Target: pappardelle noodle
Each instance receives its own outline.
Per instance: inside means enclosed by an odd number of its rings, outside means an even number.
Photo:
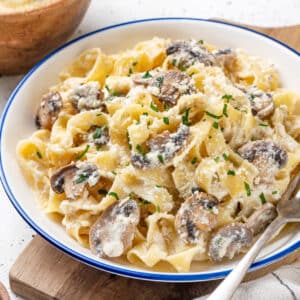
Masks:
[[[107,55],[98,48],[88,49],[60,73],[60,82],[43,95],[38,107],[35,121],[38,128],[31,137],[20,142],[17,148],[18,161],[28,181],[35,191],[44,212],[59,219],[68,234],[100,258],[125,257],[130,263],[151,267],[167,262],[177,272],[189,272],[192,261],[210,260],[216,263],[247,250],[255,238],[276,216],[276,203],[285,190],[300,159],[299,139],[300,135],[300,99],[297,94],[281,87],[275,66],[266,60],[248,54],[242,49],[219,49],[201,40],[183,40],[173,41],[156,37],[138,44],[132,49],[113,55]]]

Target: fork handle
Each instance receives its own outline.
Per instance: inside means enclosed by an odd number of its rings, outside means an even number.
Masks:
[[[282,216],[278,216],[266,229],[263,233],[232,271],[222,282],[210,296],[205,300],[229,300],[243,279],[248,269],[264,245],[266,243],[272,238],[279,228],[287,222]],[[197,298],[193,300],[200,299]]]

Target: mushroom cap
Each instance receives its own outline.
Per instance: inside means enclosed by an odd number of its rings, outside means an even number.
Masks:
[[[149,91],[161,101],[165,104],[170,107],[176,105],[178,100],[181,95],[185,94],[189,94],[196,90],[191,81],[191,77],[184,73],[179,71],[173,70],[168,70],[155,73],[152,78],[144,78],[140,73],[132,77],[133,81],[137,84],[142,84],[149,87]]]
[[[209,242],[208,250],[208,254],[210,258],[213,262],[219,262],[225,257],[231,259],[242,250],[242,248],[250,246],[253,240],[253,236],[251,231],[245,224],[241,223],[235,223],[226,225],[218,229],[212,236]]]
[[[188,198],[183,202],[176,215],[175,220],[175,227],[181,239],[187,243],[197,243],[201,234],[205,234],[210,231],[216,226],[217,222],[217,217],[218,209],[217,209],[219,202],[215,197],[204,192],[197,191]]]
[[[275,108],[273,98],[271,94],[267,93],[264,92],[254,87],[250,89],[247,92],[251,106],[252,113],[254,116],[258,116],[260,119],[264,119],[270,116],[273,112]]]
[[[215,56],[199,43],[194,40],[188,41],[177,41],[170,45],[166,50],[166,54],[176,60],[176,66],[179,68],[187,68],[197,62],[202,63],[206,66],[212,66],[216,64]]]
[[[236,61],[237,55],[235,51],[229,48],[225,48],[227,49],[221,49],[219,50],[215,53],[214,54],[218,63],[222,66],[230,70],[234,69],[234,66]]]
[[[54,192],[59,194],[65,192],[67,199],[75,199],[81,196],[87,184],[91,186],[95,185],[98,182],[100,175],[96,166],[92,164],[84,162],[80,163],[78,162],[76,165],[72,163],[60,169],[55,173],[51,176],[50,181],[51,187]]]
[[[168,131],[164,131],[164,132],[147,141],[146,144],[151,150],[145,154],[133,153],[131,157],[131,162],[133,166],[137,168],[144,169],[154,168],[162,164],[168,163],[182,148],[186,144],[189,134],[189,127],[182,124],[176,132],[172,133]]]
[[[275,166],[277,168],[282,168],[286,165],[288,157],[286,152],[281,146],[277,144],[273,141],[268,139],[269,140],[261,140],[253,141],[249,142],[238,149],[238,153],[240,154],[242,158],[252,162],[255,166],[261,170],[266,171]]]
[[[62,98],[59,92],[49,92],[42,97],[41,102],[36,115],[35,122],[37,127],[50,130],[52,128],[53,124],[57,118],[60,111],[62,107]]]
[[[136,201],[129,198],[124,199],[114,203],[108,207],[96,221],[90,229],[90,246],[93,253],[99,257],[117,257],[123,254],[131,247],[137,225],[140,219],[140,209]]]
[[[247,227],[252,231],[253,235],[256,235],[261,232],[275,219],[277,215],[277,211],[274,205],[269,202],[268,202],[257,209],[248,219],[246,223]]]

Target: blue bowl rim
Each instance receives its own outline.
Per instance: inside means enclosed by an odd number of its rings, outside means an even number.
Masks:
[[[191,273],[163,273],[139,270],[131,270],[124,267],[111,265],[88,257],[66,246],[47,233],[36,224],[26,213],[20,205],[10,188],[5,175],[3,164],[1,150],[0,153],[0,179],[6,194],[14,207],[21,216],[27,223],[31,227],[48,242],[72,257],[86,264],[111,273],[137,279],[153,281],[170,282],[195,282],[213,280],[225,277],[233,269],[228,269],[221,271],[216,271],[200,274],[195,272]],[[298,56],[300,56],[299,52],[282,42],[272,37],[252,29],[239,25],[232,24],[217,20],[211,20],[199,18],[179,17],[167,17],[165,18],[152,18],[129,21],[104,27],[80,36],[66,43],[50,53],[34,66],[24,77],[17,86],[9,98],[1,117],[0,126],[0,140],[2,149],[2,139],[3,129],[8,111],[18,92],[30,77],[41,65],[58,52],[82,39],[103,31],[126,26],[138,23],[165,21],[188,21],[218,23],[226,26],[239,28],[256,34],[264,37],[282,46]],[[300,240],[294,243],[287,248],[277,253],[252,264],[249,271],[256,270],[272,263],[284,257],[294,251],[300,248]]]

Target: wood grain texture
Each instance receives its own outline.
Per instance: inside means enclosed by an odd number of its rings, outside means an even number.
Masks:
[[[142,300],[160,300],[164,299],[177,300],[189,300],[197,296],[205,295],[209,293],[218,285],[219,281],[215,281],[196,283],[165,283],[141,281],[118,276],[94,269],[75,260],[60,251],[42,239],[41,237],[37,236],[33,240],[19,257],[11,269],[10,274],[10,281],[11,289],[17,294],[27,299],[50,300],[104,300],[108,299],[115,300],[124,299],[133,300],[137,299]],[[252,280],[271,272],[284,264],[289,264],[300,258],[300,250],[291,254],[282,260],[266,267],[248,274],[245,280]]]
[[[194,297],[204,295],[209,293],[218,285],[219,281],[214,281],[199,283],[189,283],[183,284],[150,282],[142,281],[121,277],[98,270],[83,264],[73,259],[60,251],[42,239],[37,235],[18,258],[10,271],[10,284],[13,291],[17,294],[27,299],[34,300],[102,300],[106,299],[115,300],[119,299],[160,300],[166,299],[171,300],[179,300],[191,299]],[[290,45],[299,51],[300,49],[300,26],[294,26],[283,28],[266,28],[250,27],[270,35]],[[283,265],[289,264],[300,259],[300,249],[279,261],[263,268],[247,274],[245,280],[252,280],[261,277]]]

